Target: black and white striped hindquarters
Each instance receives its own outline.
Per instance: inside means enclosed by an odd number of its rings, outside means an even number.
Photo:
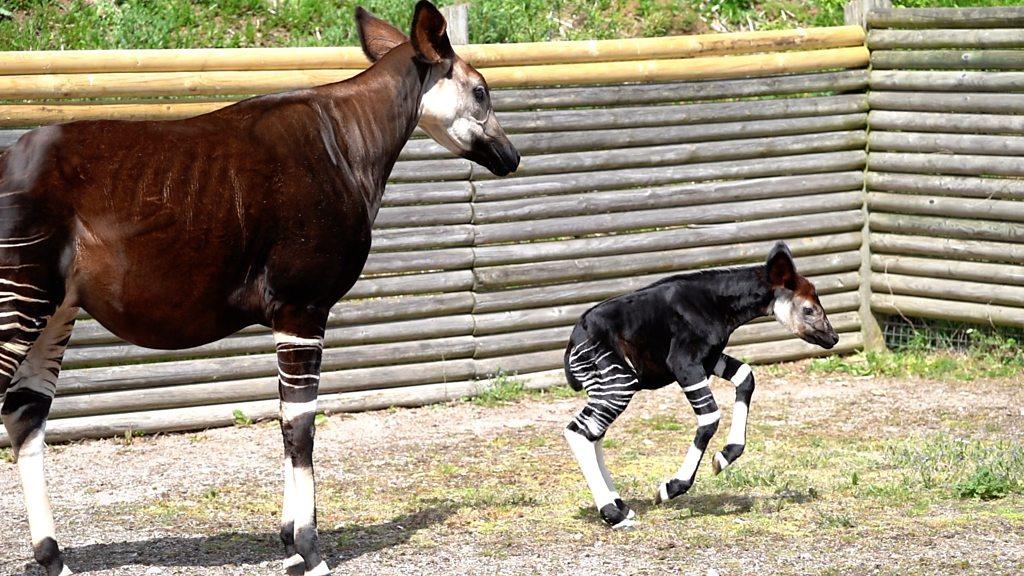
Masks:
[[[745,448],[746,428],[750,404],[755,385],[753,374],[750,366],[730,356],[723,354],[718,361],[714,369],[714,374],[719,377],[730,381],[736,388],[735,400],[730,429],[726,445],[723,450],[715,454],[713,462],[713,470],[716,475],[737,460],[742,454]]]
[[[609,427],[626,408],[633,396],[639,389],[637,375],[630,365],[612,348],[606,344],[596,340],[586,339],[577,344],[571,345],[566,355],[565,366],[567,377],[588,393],[588,403],[568,425],[569,429],[582,435],[592,442],[602,438]]]

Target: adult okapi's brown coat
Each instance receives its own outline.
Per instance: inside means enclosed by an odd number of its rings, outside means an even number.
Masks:
[[[42,463],[35,460],[63,351],[78,306],[124,340],[152,348],[187,348],[216,340],[254,323],[272,327],[277,337],[286,451],[286,498],[282,536],[296,568],[308,574],[327,573],[317,548],[312,509],[312,423],[323,331],[329,308],[349,290],[361,272],[371,245],[371,230],[390,171],[419,120],[430,121],[429,134],[501,176],[514,170],[520,158],[494,119],[483,78],[452,52],[440,12],[423,0],[415,11],[412,39],[360,9],[357,13],[366,53],[376,63],[357,77],[340,83],[251,99],[189,120],[154,122],[94,121],[39,128],[26,134],[0,160],[0,393],[6,393],[2,413],[20,460],[36,555],[51,576],[67,572],[55,541],[45,490],[28,485],[42,478]],[[442,85],[456,100],[432,97],[427,110],[423,95]],[[458,120],[469,129],[441,134]]]

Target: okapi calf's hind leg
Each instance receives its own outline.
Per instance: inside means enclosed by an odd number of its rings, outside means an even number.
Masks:
[[[567,426],[563,434],[585,478],[603,522],[615,528],[626,528],[632,526],[633,511],[626,506],[615,489],[611,476],[604,464],[604,451],[600,443],[609,427],[625,409],[638,388],[637,374],[614,350],[602,343],[585,339],[577,344],[571,344],[566,356],[565,368],[567,377],[574,388],[587,390],[588,403]]]
[[[712,466],[716,475],[733,463],[744,452],[747,419],[750,404],[755,385],[753,374],[750,366],[730,356],[722,354],[714,369],[715,375],[732,382],[736,388],[735,399],[732,420],[726,445],[723,450],[715,454]]]
[[[697,367],[686,366],[674,369],[677,379],[696,415],[697,425],[694,441],[688,449],[681,466],[673,477],[661,485],[654,499],[657,505],[685,494],[693,485],[698,467],[710,441],[717,430],[720,418],[720,411],[710,389],[707,376]]]
[[[288,573],[309,576],[321,576],[331,573],[320,552],[316,522],[316,508],[313,454],[318,387],[323,343],[323,323],[317,329],[297,331],[301,335],[276,329],[274,333],[278,360],[281,427],[284,445],[284,492],[280,535],[288,556],[283,565]]]

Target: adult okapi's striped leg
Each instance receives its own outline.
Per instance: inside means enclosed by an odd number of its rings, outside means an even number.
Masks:
[[[735,400],[731,425],[726,445],[722,451],[716,453],[712,464],[714,473],[718,474],[742,455],[745,447],[745,438],[747,419],[750,404],[755,385],[754,378],[750,366],[730,356],[722,354],[714,369],[715,375],[732,382],[736,388]]]
[[[710,389],[707,376],[699,375],[694,371],[686,371],[691,377],[676,377],[696,415],[697,429],[693,443],[688,449],[681,466],[674,476],[660,486],[654,502],[658,504],[685,494],[692,486],[698,466],[711,439],[717,430],[720,417],[720,412]]]
[[[285,477],[282,515],[281,538],[289,555],[284,564],[289,574],[296,573],[311,576],[320,576],[331,573],[320,552],[316,522],[316,508],[313,451],[318,388],[323,343],[322,329],[315,335],[299,336],[279,331],[274,332],[278,361],[281,426],[285,449],[284,466]]]
[[[600,443],[608,428],[625,409],[638,388],[636,373],[615,351],[605,345],[587,340],[573,347],[566,357],[567,376],[580,385],[588,393],[588,403],[569,424],[564,431],[564,436],[584,475],[602,519],[614,528],[624,528],[632,525],[633,511],[628,508],[615,490],[610,474],[604,464],[603,448]]]
[[[29,283],[0,279],[0,391],[5,391],[0,415],[11,440],[21,479],[35,558],[44,568],[48,576],[65,576],[70,574],[56,540],[54,523],[45,479],[43,455],[46,419],[56,391],[56,383],[64,351],[71,333],[77,311],[75,307],[61,307],[54,312],[55,305],[44,290]]]

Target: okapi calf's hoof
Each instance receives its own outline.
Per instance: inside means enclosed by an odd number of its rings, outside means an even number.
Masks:
[[[621,509],[619,505],[622,501],[618,500],[614,503],[607,504],[600,509],[600,515],[603,521],[609,526],[614,529],[625,529],[633,527],[635,523],[632,519],[633,513],[623,502]]]
[[[632,520],[635,516],[635,512],[627,505],[624,502],[621,498],[617,498],[613,501],[617,509],[625,515],[628,520]]]
[[[712,467],[714,475],[717,475],[728,467],[742,455],[745,446],[742,444],[729,444],[721,451],[716,453],[712,461]]]
[[[656,505],[662,504],[685,494],[692,486],[693,483],[674,478],[662,484],[655,495],[654,500]]]

